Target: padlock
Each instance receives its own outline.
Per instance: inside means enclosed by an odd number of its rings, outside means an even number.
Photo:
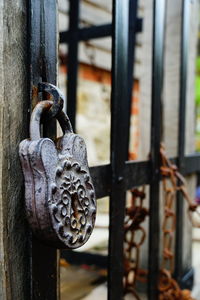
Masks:
[[[52,101],[45,100],[38,103],[32,112],[30,124],[30,139],[26,139],[21,142],[19,148],[19,153],[25,181],[25,204],[27,217],[33,232],[37,238],[49,245],[58,248],[66,248],[71,249],[80,247],[87,241],[93,231],[96,214],[96,206],[95,191],[89,171],[87,159],[86,146],[84,140],[78,135],[73,133],[72,127],[68,117],[63,111],[59,112],[56,117],[63,131],[63,135],[54,143],[50,138],[40,138],[40,120],[42,115],[46,113],[54,105]]]

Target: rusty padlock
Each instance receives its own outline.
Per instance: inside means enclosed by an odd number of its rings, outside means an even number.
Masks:
[[[95,193],[88,167],[87,159],[86,146],[84,140],[78,135],[73,133],[71,124],[66,114],[62,111],[58,113],[56,117],[59,122],[63,132],[63,136],[54,143],[50,138],[40,138],[40,123],[41,115],[48,111],[53,105],[52,101],[45,100],[38,103],[32,113],[30,124],[30,139],[23,140],[20,144],[19,151],[25,182],[25,191],[26,211],[29,223],[35,235],[41,240],[51,246],[58,248],[66,248],[71,249],[80,247],[87,241],[90,236],[93,229],[96,215],[96,204]]]

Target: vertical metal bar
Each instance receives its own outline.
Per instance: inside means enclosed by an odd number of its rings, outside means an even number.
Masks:
[[[151,120],[151,170],[152,178],[150,186],[150,208],[149,231],[149,260],[148,293],[148,299],[153,300],[158,299],[158,286],[159,264],[160,223],[159,220],[159,177],[160,157],[159,153],[161,133],[161,106],[163,86],[163,67],[164,45],[164,37],[165,15],[165,0],[154,0],[153,21],[153,50],[152,73],[152,97]]]
[[[179,114],[178,137],[178,165],[180,172],[183,172],[184,166],[185,142],[185,133],[186,111],[187,84],[187,73],[188,59],[189,37],[189,30],[190,8],[190,0],[183,0],[182,3],[182,14],[181,37],[181,45],[180,50],[181,48],[180,67],[180,75],[179,108]],[[176,219],[177,220],[176,227],[175,257],[175,276],[179,283],[183,274],[183,198],[181,193],[177,193]]]
[[[30,0],[29,0],[28,7],[28,20],[29,38],[30,36],[29,43],[29,63],[28,68],[29,80],[30,102],[30,111],[31,111],[33,107],[34,107],[38,100],[37,85],[38,83],[41,79],[40,54],[40,39],[41,35],[40,28],[41,23],[40,22],[40,1]]]
[[[35,105],[38,100],[38,93],[37,91],[38,83],[43,80],[56,84],[57,47],[57,39],[56,0],[29,0],[29,5],[28,9],[29,17],[29,33],[30,39],[29,56],[30,86],[29,88],[30,92],[30,110]],[[58,280],[58,254],[56,249],[46,246],[39,241],[30,233],[30,299],[33,300],[55,300],[59,299]],[[56,133],[56,129],[55,122],[51,122],[51,124],[44,124],[44,132],[51,138],[55,137]]]
[[[110,200],[110,211],[109,258],[108,281],[108,299],[112,300],[123,299],[123,250],[124,228],[125,195],[124,176],[125,161],[127,157],[127,136],[129,132],[126,127],[125,122],[126,118],[129,118],[129,109],[130,101],[127,90],[128,70],[128,16],[129,0],[113,0],[113,24],[112,47],[112,81],[111,104],[111,168],[112,176]]]
[[[128,45],[128,79],[127,84],[129,103],[129,110],[126,115],[130,117],[123,121],[126,122],[126,127],[128,131],[129,129],[129,133],[127,136],[127,160],[128,158],[129,147],[130,131],[130,122],[131,112],[132,96],[132,92],[134,80],[133,76],[134,72],[134,59],[135,49],[136,29],[137,13],[137,9],[138,1],[136,0],[129,0],[129,35],[128,40],[129,38]]]
[[[76,112],[77,92],[77,88],[78,66],[78,34],[79,12],[79,0],[70,0],[69,29],[69,35],[68,52],[67,85],[67,112],[71,122],[74,131],[76,131]]]
[[[40,30],[41,34],[40,41],[40,51],[41,73],[41,77],[42,81],[48,82],[56,85],[57,81],[57,23],[56,0],[41,0],[41,25]],[[55,140],[56,136],[56,121],[52,119],[49,123],[44,123],[43,130],[44,136],[50,137]]]

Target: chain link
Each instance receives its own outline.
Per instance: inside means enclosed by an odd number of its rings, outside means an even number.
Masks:
[[[131,192],[132,196],[131,201],[131,205],[126,208],[126,215],[124,225],[124,271],[125,269],[124,278],[124,294],[130,293],[136,298],[134,299],[141,300],[135,289],[135,285],[137,280],[142,282],[146,281],[147,271],[139,268],[140,252],[140,248],[144,241],[146,237],[146,233],[145,229],[141,225],[147,217],[149,213],[148,209],[143,206],[145,195],[144,186],[141,190],[137,189],[132,189]]]
[[[161,165],[160,170],[162,177],[162,184],[164,196],[164,203],[162,229],[162,245],[163,249],[161,261],[161,267],[159,277],[159,284],[158,288],[159,292],[159,300],[195,300],[193,299],[189,290],[182,290],[177,282],[173,277],[174,267],[174,238],[176,227],[176,219],[175,208],[177,192],[181,192],[188,205],[187,209],[189,218],[193,227],[200,227],[200,218],[196,218],[200,215],[198,208],[198,205],[194,203],[187,190],[185,178],[178,172],[178,167],[168,159],[163,144],[160,148]],[[132,195],[131,204],[130,206],[126,208],[126,215],[124,225],[124,294],[131,293],[136,299],[141,300],[135,289],[136,281],[147,282],[147,270],[141,269],[139,265],[140,257],[140,249],[146,237],[146,232],[142,224],[149,214],[149,211],[143,204],[145,197],[144,186],[142,190],[136,189],[131,190]]]
[[[163,244],[163,252],[161,262],[161,266],[159,282],[159,300],[177,300],[181,299],[186,300],[193,300],[193,299],[189,290],[182,290],[176,280],[172,276],[174,269],[174,238],[176,227],[176,221],[175,206],[177,194],[178,191],[182,192],[183,196],[188,202],[188,210],[190,218],[192,221],[191,210],[194,212],[197,208],[193,203],[187,191],[185,179],[183,177],[178,171],[178,167],[174,164],[167,158],[163,144],[160,148],[161,163],[160,172],[161,170],[164,199],[164,213],[162,226]]]

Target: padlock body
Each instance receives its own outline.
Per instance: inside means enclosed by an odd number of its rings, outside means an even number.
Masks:
[[[52,246],[59,248],[65,248],[72,249],[82,246],[89,238],[93,229],[96,215],[96,205],[95,192],[89,172],[85,142],[82,138],[73,133],[67,133],[58,139],[56,146],[53,141],[47,138],[32,141],[27,139],[20,143],[20,157],[25,180],[25,194],[27,218],[34,233],[39,239]]]

